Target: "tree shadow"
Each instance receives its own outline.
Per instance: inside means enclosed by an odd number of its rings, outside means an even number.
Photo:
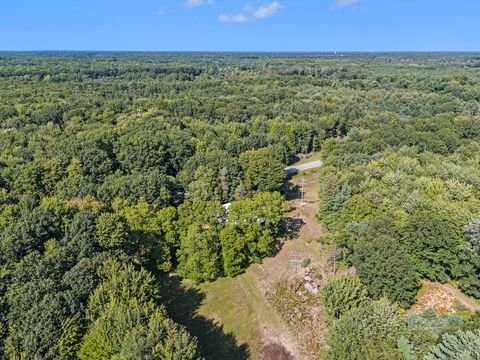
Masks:
[[[202,354],[207,359],[220,359],[243,360],[250,359],[250,350],[247,344],[238,344],[234,334],[224,332],[223,326],[196,313],[202,303],[205,297],[204,293],[195,288],[186,288],[182,283],[182,278],[175,275],[159,275],[162,302],[166,307],[171,318],[178,323],[185,326],[190,333],[198,338]]]
[[[282,239],[278,238],[274,241],[273,247],[271,253],[266,257],[275,257],[281,250],[284,244],[284,240],[283,242]]]
[[[283,246],[285,241],[293,240],[297,238],[301,229],[305,223],[302,219],[298,218],[286,217],[281,220],[280,226],[279,237],[275,240],[272,252],[270,253],[269,257],[275,257],[279,253]]]
[[[292,240],[297,238],[301,229],[305,224],[305,222],[300,218],[286,217],[282,220],[281,227],[281,237],[287,240]]]
[[[291,183],[290,179],[288,179],[284,186],[283,192],[286,200],[289,201],[299,199],[301,198],[301,190],[299,186]]]
[[[259,359],[262,360],[295,360],[295,357],[281,344],[275,343],[267,344],[261,349]]]

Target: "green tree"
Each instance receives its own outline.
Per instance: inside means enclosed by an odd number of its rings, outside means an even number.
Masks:
[[[215,230],[207,228],[206,225],[193,224],[189,226],[185,237],[181,239],[180,249],[177,251],[178,261],[178,273],[182,276],[197,281],[209,281],[213,280],[222,274],[221,244],[218,235]]]
[[[369,293],[375,297],[387,296],[392,302],[397,302],[404,307],[408,307],[412,305],[415,297],[420,287],[419,279],[415,269],[415,265],[413,261],[400,243],[396,240],[387,236],[379,236],[369,241],[364,239],[356,243],[353,258],[353,263],[362,282],[366,284],[368,289]]]
[[[338,221],[344,224],[352,222],[356,222],[357,223],[362,221],[371,219],[374,209],[370,201],[362,195],[357,194],[353,196],[346,200],[338,215]]]
[[[197,341],[187,333],[185,329],[172,321],[168,316],[164,308],[156,305],[158,298],[158,291],[154,277],[145,270],[136,271],[132,266],[109,261],[100,271],[103,281],[95,290],[89,301],[87,311],[87,318],[90,322],[87,332],[83,338],[78,354],[79,359],[109,359],[113,358],[132,359],[144,358],[178,360],[200,359],[197,347]]]
[[[253,198],[235,202],[231,204],[228,214],[225,219],[225,227],[220,233],[225,275],[232,276],[239,274],[248,265],[260,261],[266,256],[270,255],[273,250],[275,242],[280,230],[280,225],[283,215],[283,206],[284,198],[278,193],[265,193],[261,192],[256,194]]]
[[[360,282],[358,278],[350,276],[342,276],[340,277],[333,277],[329,278],[327,283],[321,289],[320,294],[327,313],[331,319],[338,319],[344,314],[353,309],[362,305],[368,299],[366,287]]]
[[[227,226],[219,233],[222,248],[223,268],[225,275],[232,277],[240,274],[248,263],[248,254],[245,253],[245,239],[235,226]]]
[[[197,347],[197,340],[193,338],[181,327],[168,318],[164,309],[157,307],[151,302],[142,302],[134,298],[127,302],[111,301],[97,319],[92,323],[83,340],[77,356],[82,360],[105,360],[114,358],[129,359],[136,359],[145,358],[161,360],[181,360],[200,359]]]
[[[189,183],[188,188],[186,195],[187,198],[197,198],[205,201],[214,200],[219,200],[222,198],[221,194],[218,190],[217,185],[218,180],[216,175],[213,170],[203,165],[199,166],[195,172],[193,181]]]
[[[106,249],[124,249],[128,244],[129,239],[127,226],[124,219],[120,215],[111,213],[103,213],[98,217],[96,225],[96,239],[100,246]]]
[[[408,220],[406,227],[402,230],[403,242],[414,258],[418,272],[422,275],[430,279],[445,282],[458,270],[459,262],[459,248],[461,241],[461,234],[451,219],[431,211],[420,211],[411,215]]]
[[[460,279],[460,286],[463,291],[477,298],[480,298],[480,218],[473,218],[464,226],[463,230],[465,241],[460,247],[460,255],[463,274]]]
[[[480,331],[473,332],[471,331],[462,331],[460,330],[453,334],[444,334],[441,340],[437,345],[433,347],[429,355],[425,356],[424,360],[472,360],[480,358]]]
[[[397,347],[397,339],[401,336],[404,331],[404,326],[403,321],[396,308],[392,306],[388,300],[384,299],[374,301],[368,301],[362,306],[356,307],[342,316],[333,325],[328,332],[326,342],[328,348],[327,355],[327,359],[357,360],[386,359],[395,359],[398,354]]]
[[[80,317],[77,313],[75,316],[68,318],[64,319],[61,324],[61,333],[56,345],[58,349],[59,358],[62,360],[72,360],[76,359],[76,354],[79,349],[79,346],[82,338],[83,328],[80,319]]]
[[[268,148],[263,148],[256,150],[250,150],[241,154],[239,161],[244,171],[245,179],[245,183],[250,184],[253,190],[260,191],[276,191],[282,188],[285,179],[284,166]]]
[[[129,229],[129,236],[135,259],[140,263],[153,265],[163,271],[169,271],[172,267],[172,248],[163,233],[157,215],[157,207],[146,202],[142,197],[136,204],[132,205],[127,201],[123,201],[118,198],[112,205],[119,215],[125,219]]]
[[[41,251],[46,241],[59,235],[58,229],[54,226],[56,222],[55,217],[49,212],[40,208],[36,208],[30,211],[23,211],[20,218],[16,221],[12,223],[4,230],[0,234],[0,258],[2,262],[17,261],[30,252],[36,250]]]

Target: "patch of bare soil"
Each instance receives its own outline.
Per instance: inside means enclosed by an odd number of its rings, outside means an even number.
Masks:
[[[409,310],[412,312],[420,313],[430,308],[441,314],[446,313],[453,313],[458,311],[458,305],[462,304],[472,311],[476,311],[480,310],[480,305],[473,299],[464,294],[459,290],[450,284],[442,284],[425,280],[421,282],[424,284],[418,296],[417,303]]]
[[[295,358],[283,345],[276,343],[271,343],[263,346],[260,352],[259,360],[295,360]]]

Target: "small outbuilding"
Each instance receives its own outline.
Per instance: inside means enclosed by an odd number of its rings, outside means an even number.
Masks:
[[[314,294],[318,294],[319,284],[308,275],[305,275],[304,278],[304,286],[310,293]]]

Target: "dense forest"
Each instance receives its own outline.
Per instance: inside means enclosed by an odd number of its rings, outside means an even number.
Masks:
[[[307,153],[320,151],[324,164],[320,176],[320,211],[317,218],[329,229],[321,241],[339,248],[339,262],[356,269],[356,277],[337,277],[320,289],[329,324],[324,356],[333,359],[480,359],[480,316],[474,314],[442,315],[431,313],[406,315],[405,309],[413,305],[422,279],[455,283],[467,294],[480,299],[480,56],[473,54],[348,54],[337,56],[324,54],[40,53],[0,53],[0,359],[203,359],[205,345],[171,317],[166,308],[169,293],[161,286],[167,273],[199,283],[237,275],[274,252],[285,229],[284,167]]]

